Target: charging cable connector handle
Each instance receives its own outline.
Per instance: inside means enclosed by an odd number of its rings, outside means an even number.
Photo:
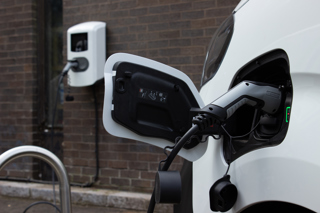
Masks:
[[[62,71],[62,76],[65,76],[71,68],[77,68],[79,64],[77,61],[78,60],[69,60],[67,64],[65,66]]]
[[[234,114],[237,109],[244,105],[249,105],[262,110],[263,111],[268,114],[273,114],[277,112],[281,104],[282,95],[282,91],[276,86],[268,84],[257,82],[247,81],[243,81],[230,90],[226,93],[214,101],[203,108],[197,111],[201,114],[206,114],[210,116],[214,120],[220,123],[224,122]]]

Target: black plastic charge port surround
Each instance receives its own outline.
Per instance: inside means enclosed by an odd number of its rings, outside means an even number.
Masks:
[[[254,132],[243,138],[235,138],[232,140],[235,153],[230,152],[229,144],[230,142],[230,137],[224,137],[223,148],[226,161],[230,160],[232,162],[243,155],[252,151],[263,148],[275,146],[281,144],[285,138],[289,127],[290,122],[286,120],[286,111],[287,107],[291,107],[292,103],[293,87],[290,74],[289,58],[284,50],[276,49],[259,56],[254,59],[240,69],[236,74],[230,86],[231,89],[241,82],[244,81],[254,81],[276,85],[285,85],[280,88],[283,94],[281,106],[276,114],[272,115],[273,118],[264,119],[264,114],[259,110],[255,109],[252,107],[246,107],[238,110],[229,120],[225,122],[225,127],[230,134],[236,136],[243,135],[259,123],[262,117],[261,124],[259,124]],[[272,125],[273,119],[276,119],[276,125]]]
[[[210,202],[210,206],[211,210],[217,212],[217,211],[224,212],[225,212],[231,209],[234,205],[237,199],[238,193],[237,188],[230,181],[230,176],[226,175],[214,183],[209,192]]]
[[[174,143],[177,137],[181,137],[192,126],[192,117],[191,108],[199,108],[198,103],[188,85],[182,80],[158,70],[132,63],[126,62],[117,62],[113,68],[116,73],[114,80],[113,101],[114,108],[112,111],[112,118],[118,123],[133,131],[139,135],[166,139]],[[196,140],[192,140],[183,147],[189,149],[197,145],[200,141]]]

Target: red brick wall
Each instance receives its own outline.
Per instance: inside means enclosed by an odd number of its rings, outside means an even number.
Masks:
[[[119,52],[126,52],[153,59],[174,67],[185,72],[199,87],[202,67],[204,60],[207,46],[215,30],[232,11],[239,0],[120,0],[63,0],[64,12],[64,36],[69,27],[85,21],[103,21],[107,23],[107,49],[108,55]],[[165,157],[161,149],[138,142],[113,137],[107,134],[102,125],[102,114],[104,87],[103,82],[95,86],[98,94],[99,114],[99,133],[100,177],[97,186],[102,187],[135,191],[151,191],[155,172],[159,161]],[[76,101],[65,103],[64,108],[64,161],[71,181],[82,183],[92,181],[95,173],[94,141],[95,129],[95,117],[93,95],[90,87],[73,88],[72,92]],[[184,160],[178,157],[171,168],[178,169]],[[64,58],[66,58],[66,50],[64,46]]]
[[[0,154],[9,149],[17,146],[37,143],[36,130],[36,119],[37,113],[36,109],[37,103],[37,61],[36,46],[37,42],[36,19],[36,2],[33,0],[1,0],[0,3]],[[33,167],[30,159],[21,159],[14,162],[1,171],[1,175],[19,177],[31,177],[30,169]],[[21,161],[25,161],[23,165],[19,165]]]

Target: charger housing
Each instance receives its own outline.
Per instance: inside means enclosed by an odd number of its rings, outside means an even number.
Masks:
[[[78,67],[70,69],[68,73],[69,80],[68,81],[69,85],[75,87],[79,87],[93,85],[97,81],[103,78],[104,74],[104,66],[106,59],[106,23],[98,21],[89,21],[91,22],[86,22],[75,25],[69,28],[67,32],[67,57],[68,61],[78,61]]]

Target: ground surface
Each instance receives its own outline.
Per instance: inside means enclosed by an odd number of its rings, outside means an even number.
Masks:
[[[0,212],[3,213],[23,213],[26,208],[31,204],[38,201],[34,200],[31,200],[27,199],[15,198],[0,196]],[[75,213],[141,213],[146,211],[138,211],[122,209],[109,208],[105,207],[86,206],[76,205],[72,205],[72,212]],[[56,213],[55,208],[49,205],[44,204],[40,204],[32,207],[25,213]]]

